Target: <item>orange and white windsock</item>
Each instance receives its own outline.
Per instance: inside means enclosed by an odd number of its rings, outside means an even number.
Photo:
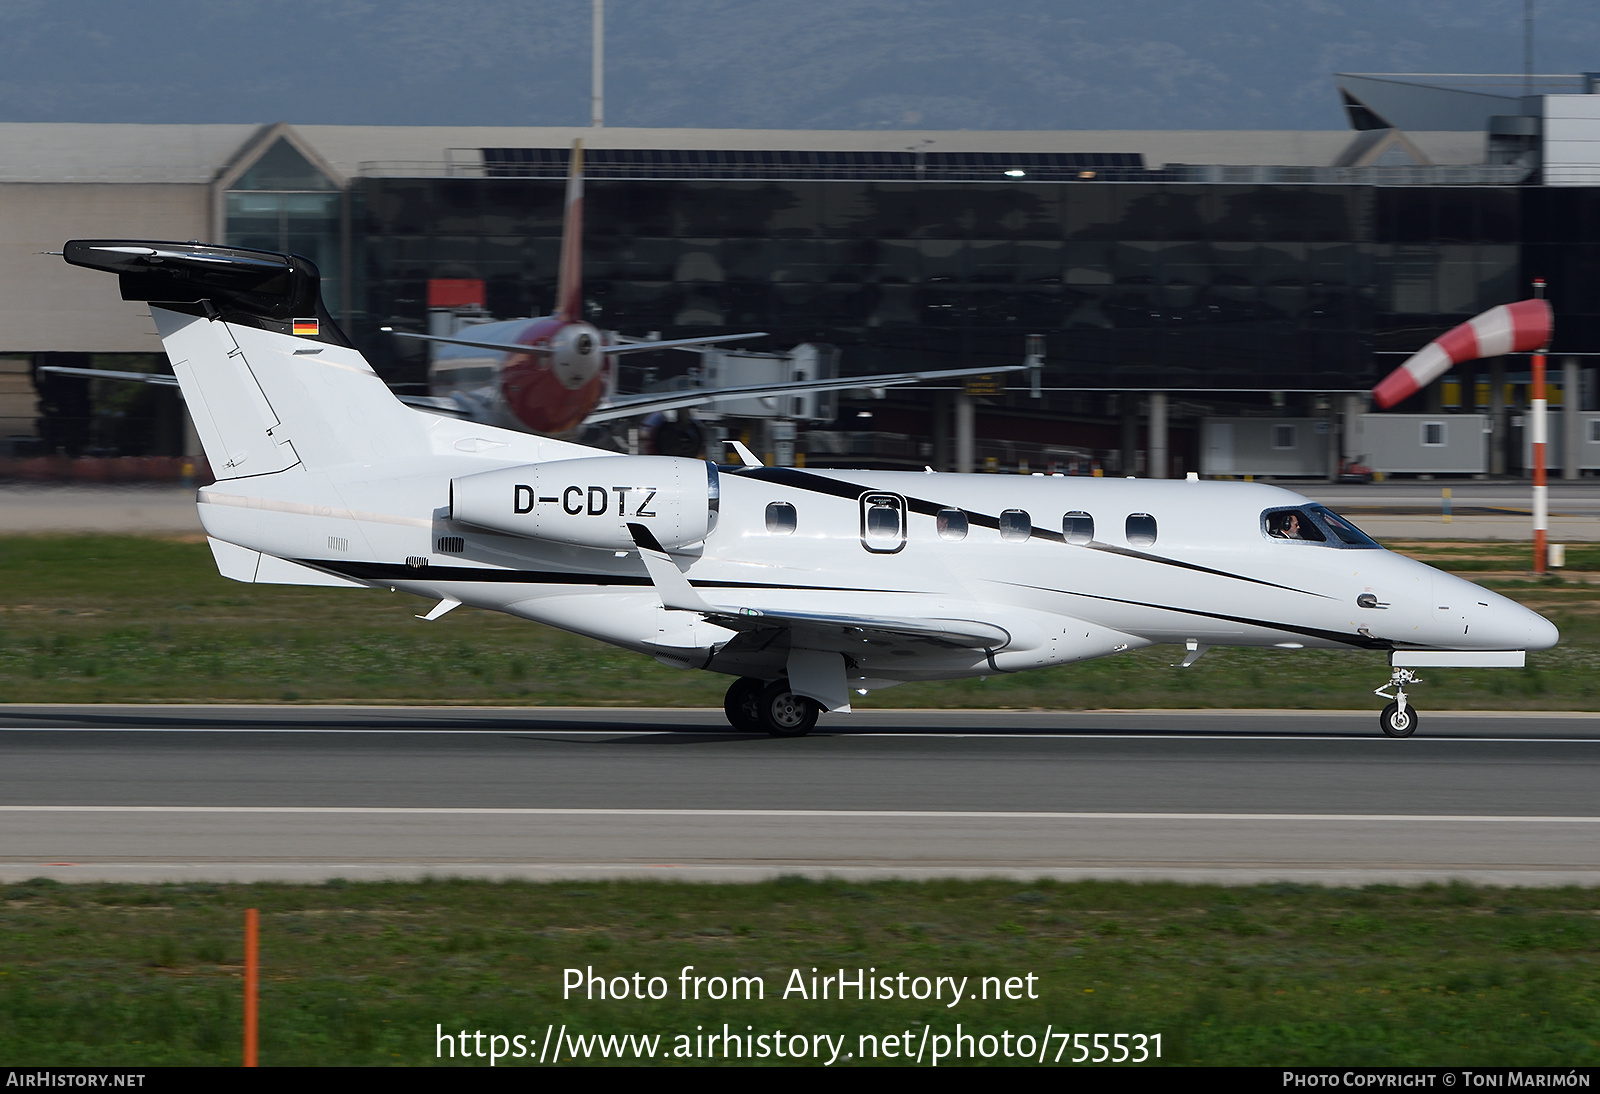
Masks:
[[[1440,376],[1454,365],[1473,360],[1538,349],[1548,345],[1553,327],[1552,311],[1548,302],[1542,299],[1531,299],[1495,307],[1452,329],[1419,350],[1379,383],[1372,391],[1373,402],[1380,409],[1391,407],[1412,395]]]

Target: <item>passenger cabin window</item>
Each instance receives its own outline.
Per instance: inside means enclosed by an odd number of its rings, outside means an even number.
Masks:
[[[969,522],[964,511],[952,508],[943,508],[936,515],[936,529],[940,538],[953,541],[964,540],[968,532]]]
[[[774,502],[767,504],[765,512],[765,523],[768,533],[776,535],[788,535],[794,533],[797,527],[797,515],[795,507],[791,503]]]
[[[1155,544],[1157,537],[1157,521],[1151,514],[1132,514],[1125,519],[1125,537],[1129,546],[1138,547],[1147,547]]]
[[[1278,539],[1319,543],[1325,542],[1326,538],[1323,533],[1305,512],[1298,509],[1275,510],[1266,514],[1266,529],[1268,536]]]
[[[885,494],[868,494],[861,497],[862,527],[861,537],[864,548],[875,553],[895,553],[905,546],[905,500],[897,495]]]
[[[1001,512],[999,516],[999,530],[1002,540],[1016,542],[1027,540],[1031,536],[1032,527],[1030,515],[1025,511],[1017,509],[1009,509]]]
[[[1067,544],[1083,545],[1091,543],[1094,538],[1094,521],[1091,515],[1081,511],[1072,511],[1063,516],[1063,536]]]

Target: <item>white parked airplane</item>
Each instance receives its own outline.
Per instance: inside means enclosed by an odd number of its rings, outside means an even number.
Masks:
[[[206,246],[80,239],[65,245],[67,262],[119,274],[123,298],[147,300],[218,481],[198,492],[199,513],[224,576],[263,583],[388,587],[438,600],[429,620],[463,603],[538,621],[684,666],[734,675],[724,708],[735,727],[793,737],[809,731],[820,709],[849,711],[849,695],[908,681],[1006,673],[1105,656],[1158,643],[1185,643],[1191,663],[1212,645],[1383,650],[1396,691],[1380,722],[1389,736],[1409,736],[1418,720],[1403,691],[1417,666],[1512,666],[1559,638],[1549,621],[1501,596],[1383,549],[1330,511],[1291,491],[1250,483],[829,471],[717,465],[678,456],[624,456],[404,406],[342,336],[320,303],[317,270],[303,258]]]

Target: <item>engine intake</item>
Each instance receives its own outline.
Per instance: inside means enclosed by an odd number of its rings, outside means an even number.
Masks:
[[[627,524],[644,524],[667,550],[679,549],[703,541],[715,527],[721,491],[716,465],[695,459],[663,456],[615,456],[548,462],[500,469],[456,478],[451,483],[450,516],[454,521],[513,535],[599,549],[630,550],[635,546]]]

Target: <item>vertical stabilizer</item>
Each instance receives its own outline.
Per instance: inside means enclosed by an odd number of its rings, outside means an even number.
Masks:
[[[118,274],[124,299],[147,301],[214,474],[221,480],[270,474],[301,465],[312,472],[353,464],[382,464],[423,448],[424,417],[401,404],[339,330],[321,302],[317,269],[301,257],[217,246],[153,241],[81,240],[67,242],[63,252],[68,263]]]
[[[569,170],[559,266],[556,316],[569,322],[582,320],[583,150],[582,139],[574,140]]]
[[[152,314],[214,476],[224,479],[283,471],[299,461],[293,447],[283,435],[282,423],[262,390],[227,324],[155,308]]]

